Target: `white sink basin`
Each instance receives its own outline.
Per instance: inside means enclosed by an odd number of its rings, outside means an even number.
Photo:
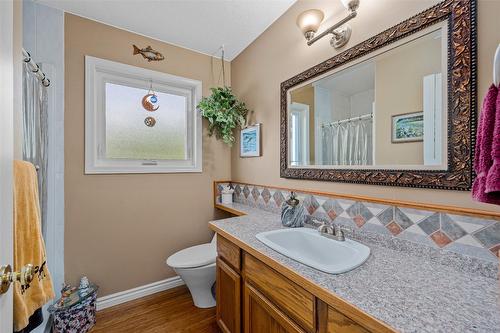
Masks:
[[[370,254],[370,250],[367,246],[352,240],[339,241],[322,236],[315,229],[305,228],[292,228],[288,229],[281,229],[267,232],[263,232],[256,235],[257,239],[274,250],[292,259],[319,270],[327,273],[338,274],[349,271],[359,266],[365,262]]]

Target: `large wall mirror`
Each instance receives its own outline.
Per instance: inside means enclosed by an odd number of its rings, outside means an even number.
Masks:
[[[288,178],[312,179],[387,185],[469,190],[472,179],[471,163],[475,124],[475,60],[475,0],[449,0],[441,3],[390,29],[282,83],[281,88],[281,176]]]

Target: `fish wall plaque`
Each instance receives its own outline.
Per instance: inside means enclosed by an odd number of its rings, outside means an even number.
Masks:
[[[133,45],[133,55],[142,54],[143,58],[148,60],[148,62],[155,61],[161,61],[165,59],[165,57],[159,52],[155,50],[150,46],[148,46],[145,48],[141,49],[135,45]]]

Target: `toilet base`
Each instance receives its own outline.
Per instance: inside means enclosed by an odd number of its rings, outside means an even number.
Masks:
[[[194,305],[199,308],[210,308],[216,306],[216,301],[212,293],[212,287],[216,278],[216,263],[196,268],[190,268],[186,269],[182,268],[173,268],[185,283],[189,290],[193,299]]]

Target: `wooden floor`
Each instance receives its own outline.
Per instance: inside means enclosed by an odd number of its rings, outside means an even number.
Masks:
[[[215,320],[215,308],[207,309],[200,309],[195,307],[188,290],[184,285],[176,288],[102,310],[97,313],[97,325],[89,332],[94,333],[123,333],[160,332],[175,333],[180,332],[185,333],[189,332],[198,333],[220,333]]]

